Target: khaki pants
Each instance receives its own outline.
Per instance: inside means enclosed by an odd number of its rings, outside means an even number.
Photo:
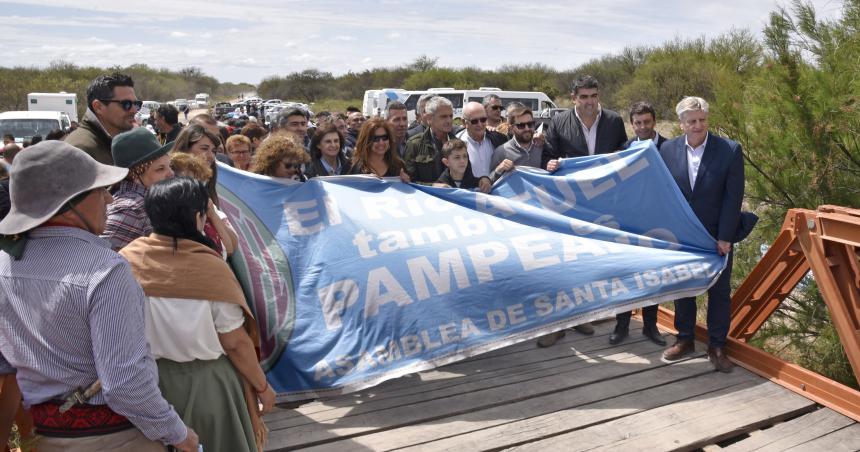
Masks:
[[[93,452],[98,451],[108,452],[113,451],[132,452],[164,452],[167,448],[160,443],[147,439],[137,428],[131,428],[126,430],[112,434],[74,438],[62,438],[42,436],[38,436],[38,442],[36,447],[39,452]]]

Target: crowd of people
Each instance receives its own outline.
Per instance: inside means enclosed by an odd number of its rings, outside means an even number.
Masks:
[[[708,292],[709,357],[717,370],[727,372],[733,368],[724,351],[728,326],[732,242],[737,240],[744,180],[740,145],[708,132],[708,103],[699,97],[682,98],[676,109],[683,135],[669,140],[656,133],[656,111],[645,102],[634,103],[627,116],[636,136],[628,140],[622,116],[600,105],[600,85],[592,76],[581,76],[571,86],[572,108],[553,117],[544,132],[538,131],[532,110],[515,102],[505,106],[497,95],[464,105],[460,130],[455,127],[453,104],[443,97],[428,95],[419,99],[416,122],[408,124],[406,105],[391,101],[382,116],[366,118],[357,112],[311,115],[301,108],[284,108],[269,129],[250,119],[224,126],[205,113],[191,118],[187,125],[180,125],[175,107],[165,105],[154,112],[154,130],[138,125],[134,116],[141,106],[130,78],[121,74],[98,76],[87,90],[87,110],[78,128],[62,140],[44,140],[23,150],[4,146],[3,166],[8,176],[0,185],[0,375],[14,375],[40,436],[39,450],[162,450],[167,444],[183,451],[196,451],[199,443],[208,451],[250,451],[263,449],[267,430],[260,418],[274,406],[275,396],[259,364],[259,340],[256,324],[239,284],[225,261],[238,247],[238,235],[220,208],[216,188],[219,161],[236,168],[276,178],[304,182],[315,177],[362,174],[416,183],[489,192],[497,178],[521,165],[555,171],[563,158],[616,152],[639,140],[652,140],[692,209],[717,242],[717,253],[729,256],[729,265]],[[662,354],[665,360],[678,360],[692,353],[696,306],[694,299],[676,300],[676,342]],[[645,308],[643,334],[658,345],[667,344],[656,327],[656,307]],[[630,313],[620,313],[609,342],[620,343],[629,333]],[[562,331],[539,338],[538,346],[550,347],[566,333]],[[575,327],[582,334],[594,334],[589,324]]]

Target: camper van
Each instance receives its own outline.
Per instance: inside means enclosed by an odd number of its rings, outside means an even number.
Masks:
[[[402,101],[405,97],[403,94],[407,92],[402,89],[385,88],[378,90],[369,90],[365,91],[362,107],[362,112],[365,117],[378,116],[382,116],[389,102],[398,100]]]
[[[452,102],[454,109],[454,118],[461,118],[463,106],[469,102],[482,102],[483,98],[490,94],[498,95],[502,101],[502,106],[505,107],[512,102],[520,102],[537,114],[537,112],[548,108],[557,108],[554,103],[544,92],[510,91],[505,91],[491,87],[481,87],[476,90],[458,90],[451,88],[434,88],[424,91],[410,91],[406,93],[405,102],[410,123],[415,119],[415,111],[418,99],[423,95],[428,93],[444,97]]]
[[[21,144],[24,140],[32,137],[38,135],[44,138],[48,133],[55,129],[68,130],[70,126],[70,118],[66,113],[58,111],[10,111],[0,113],[0,135],[10,134],[14,136],[16,143]]]
[[[209,104],[209,95],[205,93],[200,93],[195,95],[195,108],[208,108]]]
[[[27,102],[29,111],[58,111],[63,112],[68,116],[71,121],[78,121],[78,116],[77,109],[78,105],[75,93],[59,92],[61,93],[29,93]]]

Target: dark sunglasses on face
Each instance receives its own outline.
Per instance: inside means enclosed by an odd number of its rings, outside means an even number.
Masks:
[[[472,125],[476,125],[480,122],[481,123],[486,123],[488,118],[487,117],[483,117],[481,118],[477,118],[466,120]]]
[[[528,128],[534,129],[535,125],[535,121],[531,121],[529,122],[519,123],[513,124],[520,130]]]
[[[377,135],[372,137],[371,140],[373,142],[378,142],[387,141],[389,140],[389,136],[387,134],[385,135]]]
[[[113,103],[119,103],[122,109],[126,111],[130,111],[133,105],[139,110],[143,105],[143,101],[139,100],[131,101],[133,100],[123,100],[99,99],[99,101],[106,104]]]
[[[297,169],[298,171],[301,167],[301,163],[287,162],[281,162],[283,163],[283,167],[288,170],[293,169]]]

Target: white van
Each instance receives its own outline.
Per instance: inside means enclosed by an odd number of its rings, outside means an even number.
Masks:
[[[11,111],[0,113],[0,136],[10,134],[14,136],[15,142],[20,144],[25,140],[37,135],[43,138],[50,132],[55,129],[68,130],[70,126],[70,117],[63,112],[57,111]]]
[[[536,114],[540,111],[549,108],[557,108],[554,103],[544,92],[512,91],[504,91],[497,88],[482,87],[476,90],[457,90],[450,88],[434,88],[424,91],[410,91],[406,93],[405,103],[407,107],[410,122],[415,119],[415,109],[419,98],[424,94],[430,93],[444,97],[452,102],[454,109],[454,118],[462,118],[462,107],[469,102],[482,102],[484,97],[490,94],[498,95],[501,99],[503,108],[514,101],[522,103]]]
[[[78,121],[78,115],[77,111],[78,105],[75,93],[59,92],[61,93],[28,93],[28,111],[57,111],[64,112],[69,117],[71,121]]]
[[[209,95],[205,93],[198,93],[200,94],[196,94],[195,99],[196,108],[208,108],[209,102]]]
[[[378,90],[366,90],[364,96],[362,106],[362,113],[365,117],[382,116],[389,102],[394,101],[402,101],[405,97],[406,90],[400,89],[386,88]]]

